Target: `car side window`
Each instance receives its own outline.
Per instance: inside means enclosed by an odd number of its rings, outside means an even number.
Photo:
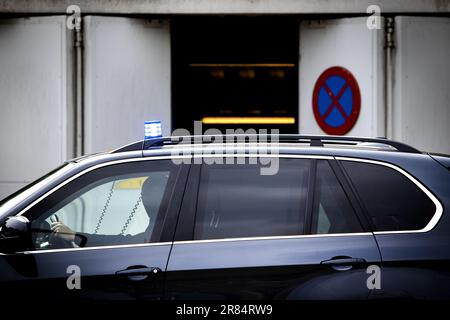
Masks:
[[[401,173],[391,168],[381,165],[351,161],[343,161],[341,162],[355,187],[358,195],[359,195],[376,231],[390,231],[413,230],[419,230],[425,227],[434,215],[436,208],[431,199],[416,185],[411,180]]]
[[[203,165],[201,173],[194,236],[195,240],[206,239],[214,239],[273,236],[298,235],[304,233],[304,221],[305,217],[310,160],[306,159],[285,159],[281,158],[279,164],[279,172],[274,175],[261,175],[261,167],[257,165],[244,164],[240,165]]]
[[[32,222],[33,240],[33,249],[47,249],[64,248],[77,246],[86,247],[144,243],[158,241],[159,234],[176,178],[178,167],[169,161],[143,161],[139,162],[114,165],[94,170],[85,174],[64,186],[39,203],[28,213]]]
[[[317,170],[315,184],[312,223],[312,228],[311,232],[314,234],[353,233],[363,231],[355,212],[346,194],[339,181],[335,175],[328,161],[324,160],[317,160]]]

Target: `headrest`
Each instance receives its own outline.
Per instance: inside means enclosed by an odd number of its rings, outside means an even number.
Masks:
[[[143,183],[141,192],[142,198],[142,202],[147,214],[151,218],[156,217],[164,192],[168,179],[167,174],[163,173],[160,174],[156,173],[148,177]]]

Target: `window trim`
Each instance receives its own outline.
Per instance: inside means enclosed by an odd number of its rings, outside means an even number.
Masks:
[[[215,239],[193,240],[183,240],[153,243],[120,245],[100,246],[95,247],[73,248],[52,249],[33,251],[25,251],[14,253],[15,254],[32,254],[55,253],[78,251],[110,249],[132,248],[137,247],[151,247],[155,246],[178,245],[190,244],[215,243],[245,241],[277,240],[291,240],[307,238],[324,238],[329,237],[368,236],[373,236],[373,232],[360,232],[358,233],[346,233],[324,234],[309,234],[303,235],[281,236],[244,237],[238,238]],[[9,254],[0,253],[0,256],[4,256]]]
[[[333,160],[333,156],[323,155],[306,155],[284,154],[255,154],[249,153],[247,154],[211,154],[177,155],[147,157],[126,159],[107,161],[85,169],[79,172],[67,179],[63,182],[55,186],[23,208],[16,214],[11,216],[21,216],[37,204],[67,184],[80,177],[94,170],[108,166],[130,162],[148,161],[163,160],[204,158],[221,157],[248,157],[283,158],[295,158],[322,159]],[[149,246],[182,243],[187,241],[176,241],[177,229],[178,229],[177,222],[181,213],[181,208],[179,208],[178,213],[177,220],[175,223],[174,241],[170,242],[163,242],[143,244],[117,245],[82,248],[72,248],[30,251],[17,252],[14,254],[30,254],[60,252],[69,252],[74,251],[87,250],[123,248],[141,246]],[[187,173],[184,176],[185,181],[184,186],[185,187],[188,180]],[[212,241],[228,240],[230,239],[217,239]],[[286,236],[289,237],[303,237],[304,235],[298,236]],[[7,255],[0,252],[0,256]],[[235,241],[240,240],[241,238],[232,240]],[[255,238],[251,240],[259,240],[259,238]],[[186,166],[192,166],[192,160],[191,164]],[[194,240],[197,241],[205,241],[203,240]]]
[[[213,239],[191,240],[182,240],[174,241],[173,244],[176,245],[186,244],[209,243],[233,242],[240,241],[249,241],[272,240],[290,240],[306,238],[318,238],[335,237],[358,236],[373,236],[373,232],[360,232],[356,233],[345,233],[323,234],[310,234],[300,235],[278,236],[270,236],[248,237],[233,238]]]
[[[436,226],[443,214],[443,207],[439,200],[424,186],[416,179],[404,170],[392,164],[381,161],[358,158],[344,157],[328,155],[312,155],[290,154],[229,154],[217,155],[213,154],[205,155],[201,154],[197,155],[160,156],[109,161],[95,165],[76,174],[48,191],[33,201],[16,215],[19,216],[23,214],[35,205],[60,188],[82,175],[99,168],[111,165],[129,162],[143,161],[200,158],[223,157],[264,157],[322,159],[329,160],[365,162],[389,167],[399,172],[404,175],[414,183],[432,200],[436,207],[436,212],[426,227],[420,230],[388,231],[365,232],[359,233],[323,234],[322,235],[312,234],[289,236],[258,237],[246,238],[211,239],[205,240],[177,240],[177,231],[175,234],[175,241],[143,244],[117,245],[99,247],[59,249],[35,251],[25,251],[19,253],[26,254],[30,254],[51,253],[73,251],[121,248],[141,246],[155,246],[173,244],[207,243],[241,241],[270,240],[298,239],[315,237],[319,238],[349,236],[362,236],[371,235],[421,233],[427,232],[431,230]],[[1,253],[0,255],[6,255]]]
[[[157,242],[132,244],[124,244],[88,247],[68,248],[37,250],[27,250],[13,253],[16,254],[31,254],[59,252],[65,252],[85,250],[116,249],[138,247],[148,247],[164,245],[172,245],[176,224],[176,220],[178,217],[182,196],[176,196],[177,193],[184,192],[185,185],[187,178],[189,164],[180,164],[185,167],[179,169],[174,179],[173,191],[168,195],[173,200],[169,202],[166,210],[168,214],[164,218],[161,234],[161,241]],[[36,205],[57,191],[73,181],[95,170],[111,166],[129,163],[133,163],[142,161],[157,160],[169,160],[177,158],[182,158],[185,156],[160,156],[162,157],[122,159],[104,162],[85,169],[77,173],[51,189],[33,201],[26,207],[14,216],[20,216],[25,214]],[[170,237],[170,242],[168,239],[166,223],[172,225],[173,231]],[[7,255],[0,252],[0,256]],[[172,211],[177,214],[171,214]],[[172,215],[175,217],[170,217]]]
[[[153,243],[147,243],[131,244],[117,245],[99,246],[89,247],[67,248],[54,249],[36,250],[31,250],[16,252],[12,254],[33,254],[52,253],[56,253],[78,251],[89,251],[93,250],[112,249],[132,248],[141,247],[148,247],[161,246],[172,245],[172,242],[157,242]],[[6,254],[0,253],[0,255],[8,255]]]
[[[433,216],[430,220],[425,227],[419,230],[408,230],[386,231],[374,231],[373,234],[375,235],[398,234],[404,234],[425,233],[430,231],[436,227],[441,218],[443,214],[443,206],[434,194],[429,190],[418,180],[406,171],[396,165],[386,162],[376,160],[372,160],[359,158],[343,157],[338,156],[334,158],[339,161],[349,161],[367,163],[383,166],[390,168],[398,172],[407,178],[412,182],[435,204],[436,210]]]

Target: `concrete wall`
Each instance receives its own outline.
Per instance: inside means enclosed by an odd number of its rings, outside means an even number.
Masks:
[[[167,135],[171,134],[171,76],[170,31],[168,22],[149,21],[144,19],[99,17],[91,16],[84,19],[85,32],[85,154],[110,150],[143,138],[143,125],[145,120],[160,119],[163,124],[163,134]]]
[[[366,13],[366,8],[370,5],[379,5],[384,13],[421,13],[450,12],[450,0],[332,0],[209,0],[98,0],[94,1],[90,0],[1,0],[0,5],[0,12],[17,13],[64,14],[68,6],[74,4],[79,5],[85,14],[215,14],[250,14],[261,13],[266,14],[270,13],[301,14],[307,14]]]
[[[67,32],[64,15],[54,17],[40,17],[0,20],[0,163],[0,199],[57,166],[72,155],[73,109],[69,88],[71,84],[70,71],[71,40]]]
[[[345,18],[319,21],[302,21],[300,28],[299,107],[300,123],[300,133],[324,134],[315,119],[312,107],[312,97],[315,84],[321,73],[331,66],[340,66],[349,70],[358,82],[361,95],[361,108],[358,120],[348,135],[374,136],[384,136],[384,118],[383,53],[384,30],[371,30],[366,27],[366,18]]]
[[[411,144],[424,151],[444,153],[450,154],[450,18],[422,17],[396,17],[395,22],[396,45],[394,97],[393,116],[393,138]]]

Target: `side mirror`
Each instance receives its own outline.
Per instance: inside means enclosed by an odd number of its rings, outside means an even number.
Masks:
[[[30,247],[31,243],[31,239],[30,224],[29,220],[25,217],[21,216],[12,216],[7,218],[5,222],[0,226],[0,252],[5,253],[12,253],[25,250]]]

